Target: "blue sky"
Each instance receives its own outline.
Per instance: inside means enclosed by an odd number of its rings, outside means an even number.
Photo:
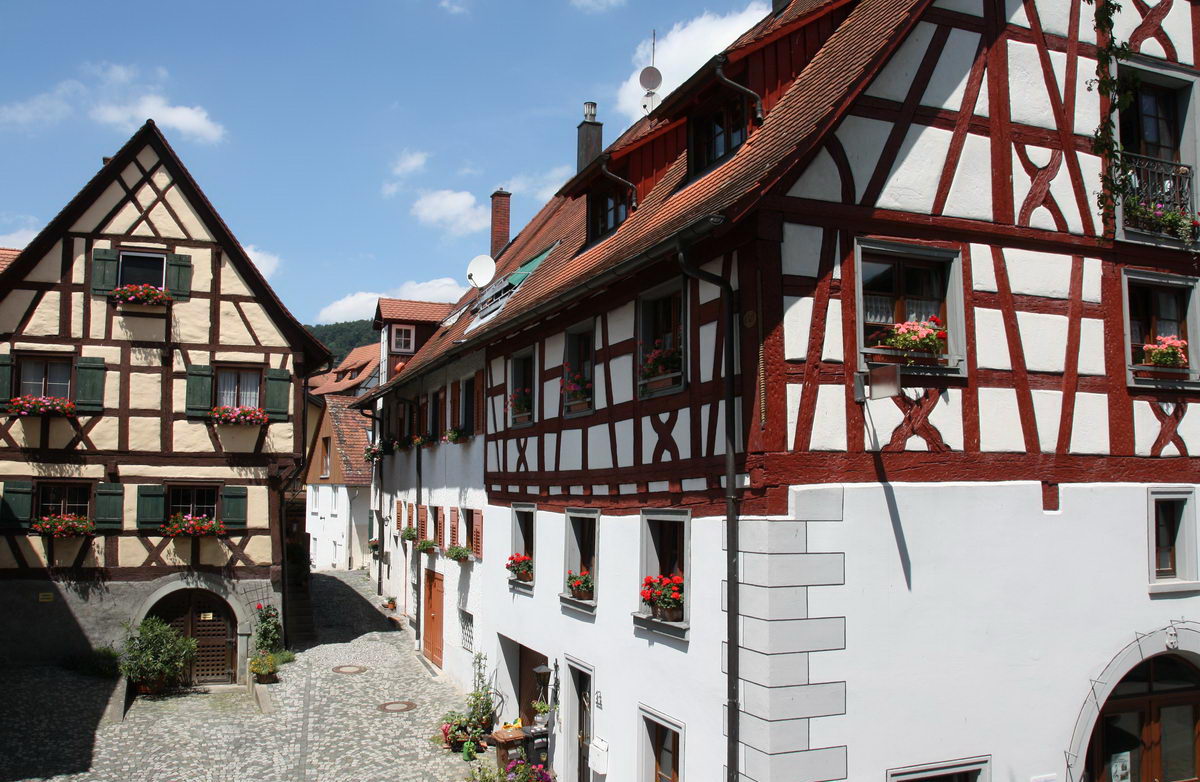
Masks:
[[[369,317],[377,294],[447,300],[458,298],[469,259],[488,250],[488,196],[498,185],[511,189],[514,234],[574,170],[575,132],[585,99],[598,101],[607,144],[636,118],[641,95],[634,79],[648,61],[650,31],[658,30],[656,65],[664,72],[664,93],[769,10],[766,0],[368,0],[360,2],[65,3],[0,1],[0,120],[0,246],[24,246],[148,116],[154,118],[214,204],[295,315],[306,323]]]

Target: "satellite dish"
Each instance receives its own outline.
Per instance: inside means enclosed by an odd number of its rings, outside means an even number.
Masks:
[[[472,259],[469,264],[466,277],[473,287],[477,288],[481,288],[491,282],[495,273],[495,262],[489,255],[479,255]]]
[[[639,75],[639,81],[642,88],[651,91],[656,90],[662,83],[662,74],[655,66],[651,65],[644,68]]]

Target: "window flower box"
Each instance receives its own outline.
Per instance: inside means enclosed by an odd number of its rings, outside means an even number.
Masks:
[[[466,438],[466,431],[460,428],[449,428],[441,435],[441,442],[446,443],[454,444]]]
[[[651,607],[651,617],[669,622],[681,622],[683,618],[684,594],[684,580],[681,575],[645,576],[640,594],[641,602]]]
[[[259,426],[267,424],[269,420],[266,411],[259,407],[237,406],[215,406],[210,413],[210,420],[219,425],[252,426]]]
[[[173,300],[169,293],[163,289],[149,284],[128,284],[113,289],[109,295],[110,299],[122,309],[148,307],[160,308],[168,306]]]
[[[893,324],[878,345],[865,351],[869,356],[868,360],[878,363],[891,363],[909,365],[940,366],[946,362],[945,354],[948,335],[942,320],[935,315],[931,315],[927,320],[916,320]]]
[[[1132,368],[1134,378],[1181,381],[1189,380],[1190,372],[1186,367],[1175,368],[1159,366],[1151,364],[1136,364]]]
[[[532,409],[533,399],[531,388],[516,389],[506,397],[506,406],[510,413],[510,420],[513,425],[520,425],[532,423],[533,413]]]
[[[467,547],[455,545],[446,549],[446,556],[450,559],[461,563],[465,563],[471,560],[472,554],[471,550]]]
[[[367,541],[367,549],[373,553],[377,553],[380,548],[380,542],[378,538],[373,538]]]
[[[877,347],[865,349],[867,363],[882,364],[897,364],[911,366],[943,366],[948,362],[944,354],[905,350],[897,348],[885,347]]]
[[[367,445],[364,449],[364,461],[370,464],[374,464],[382,460],[384,454],[384,448],[378,441]]]
[[[416,542],[415,548],[418,552],[430,554],[435,554],[437,547],[437,545],[435,541],[431,539],[423,539]]]
[[[1188,377],[1186,348],[1188,343],[1176,335],[1163,335],[1156,337],[1155,343],[1142,345],[1144,363],[1134,367],[1135,377],[1186,380]]]
[[[582,570],[578,573],[569,570],[566,579],[566,585],[572,597],[578,600],[589,601],[594,600],[594,576],[587,570]]]
[[[173,514],[165,524],[159,528],[164,537],[189,537],[222,536],[226,534],[226,530],[222,521],[203,516],[197,516],[189,514]]]
[[[505,567],[511,573],[513,577],[520,581],[531,582],[534,574],[532,558],[525,554],[521,553],[514,553],[509,557]]]
[[[655,340],[653,349],[643,354],[639,374],[643,391],[650,392],[669,389],[682,384],[682,353],[678,347],[664,347],[661,340]]]
[[[563,364],[563,378],[559,381],[564,401],[564,412],[568,414],[577,414],[589,412],[592,408],[593,385],[583,372],[576,372],[567,364]]]
[[[24,395],[11,398],[6,408],[9,415],[16,417],[42,416],[55,417],[76,417],[76,404],[68,398],[44,396]]]
[[[407,542],[417,541],[417,528],[409,526],[402,529],[400,533],[401,539]]]
[[[85,517],[73,514],[52,514],[42,517],[31,525],[31,531],[44,536],[55,538],[85,537],[94,535],[96,528],[93,521]]]
[[[411,445],[414,447],[424,447],[432,444],[434,439],[430,433],[425,433],[423,434],[413,434],[410,439]]]

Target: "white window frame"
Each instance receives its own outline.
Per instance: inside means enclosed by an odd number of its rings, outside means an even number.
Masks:
[[[510,573],[508,577],[510,584],[531,590],[536,582],[539,569],[538,560],[537,529],[537,505],[527,503],[514,503],[511,507],[510,544],[510,553],[516,553],[519,549],[523,552],[528,550],[524,536],[520,531],[519,514],[528,512],[531,516],[530,533],[533,539],[532,543],[534,568],[532,581],[522,582],[516,579]]]
[[[1147,559],[1149,590],[1151,594],[1187,591],[1200,591],[1200,563],[1198,557],[1195,487],[1160,485],[1147,488]],[[1171,579],[1158,579],[1155,558],[1155,542],[1156,528],[1155,505],[1158,500],[1181,500],[1185,502],[1176,549],[1176,577]]]
[[[691,560],[691,512],[686,510],[664,509],[644,509],[640,515],[640,566],[637,586],[639,590],[645,576],[661,574],[661,565],[658,561],[650,531],[650,521],[666,521],[683,523],[684,527],[683,539],[684,581],[684,610],[682,624],[688,627],[690,618],[692,580],[694,576]],[[637,613],[643,618],[652,621],[661,621],[650,618],[650,609],[639,601]],[[657,563],[655,568],[650,567],[651,560]]]
[[[528,422],[514,423],[512,406],[508,404],[507,417],[507,423],[510,428],[520,428],[530,426],[538,421],[537,410],[540,389],[539,372],[537,353],[533,345],[511,355],[508,360],[506,370],[508,395],[515,393],[515,367],[518,360],[529,359],[531,364],[530,393],[530,417]]]
[[[944,263],[948,265],[946,296],[947,366],[901,365],[901,373],[905,375],[933,375],[959,377],[967,375],[964,290],[961,251],[905,243],[859,238],[855,244],[854,265],[855,327],[855,342],[857,349],[855,364],[860,372],[867,371],[868,365],[862,342],[863,324],[863,312],[862,265],[864,252],[910,258],[928,262]]]
[[[583,602],[570,597],[570,592],[566,585],[567,571],[580,569],[580,553],[574,530],[574,519],[579,518],[591,519],[594,523],[594,533],[593,548],[594,564],[591,572],[595,583],[596,591],[599,586],[599,580],[597,576],[595,566],[600,560],[599,544],[600,540],[600,510],[593,508],[569,508],[565,509],[563,513],[564,523],[564,550],[563,569],[561,575],[563,586],[560,596],[570,599],[574,602]],[[594,608],[598,595],[594,594],[591,602]]]
[[[166,290],[165,272],[167,263],[165,254],[148,250],[141,250],[134,248],[120,250],[118,253],[118,262],[117,281],[118,285],[123,285],[122,280],[122,273],[125,256],[127,255],[156,258],[160,260],[162,265],[162,276],[161,281],[157,287]]]
[[[1200,369],[1193,357],[1200,348],[1200,278],[1141,269],[1125,268],[1122,272],[1122,323],[1124,331],[1124,353],[1123,358],[1128,386],[1146,387],[1190,385],[1200,387]],[[1135,377],[1131,356],[1133,343],[1131,338],[1129,288],[1130,282],[1162,287],[1175,287],[1188,291],[1189,297],[1185,321],[1187,333],[1183,336],[1188,340],[1188,374],[1180,374],[1180,380]]]
[[[392,341],[391,344],[391,352],[400,353],[411,354],[415,352],[415,326],[409,325],[392,325],[391,330]],[[407,336],[408,340],[408,348],[399,347],[400,336]]]
[[[677,777],[682,782],[686,781],[686,736],[685,723],[670,717],[644,704],[638,703],[639,733],[639,748],[638,752],[639,782],[655,782],[653,767],[654,760],[647,722],[654,722],[679,734],[679,745],[677,761]]]
[[[991,756],[979,756],[970,758],[926,764],[908,766],[887,770],[886,782],[923,782],[942,776],[958,773],[978,773],[975,782],[991,782]]]
[[[568,413],[566,409],[567,401],[564,393],[560,393],[560,403],[563,417],[576,417],[590,414],[596,410],[596,378],[597,374],[596,347],[597,319],[593,317],[567,328],[564,332],[562,364],[565,368],[568,362],[568,355],[571,339],[585,333],[591,333],[592,379],[592,395],[588,410],[572,413]]]

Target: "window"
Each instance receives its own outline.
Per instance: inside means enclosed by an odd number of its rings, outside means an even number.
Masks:
[[[444,548],[445,544],[443,534],[443,528],[441,523],[440,508],[432,505],[429,509],[429,522],[431,526],[429,532],[429,538],[437,544],[439,548]]]
[[[463,515],[466,541],[477,559],[482,560],[482,511],[477,509],[463,509]]]
[[[216,511],[218,491],[216,487],[200,486],[174,486],[169,489],[168,516],[179,514],[216,518]]]
[[[462,415],[461,426],[463,432],[469,435],[475,433],[475,380],[474,376],[468,376],[461,384],[462,401],[461,404]]]
[[[88,517],[91,489],[90,485],[82,484],[38,483],[38,516],[57,515],[73,515]]]
[[[640,348],[639,363],[639,390],[643,395],[683,388],[684,347],[683,292],[680,287],[668,292],[648,295],[639,301]]]
[[[1122,86],[1131,96],[1130,103],[1119,111],[1119,131],[1123,166],[1128,174],[1131,191],[1122,203],[1123,224],[1126,228],[1188,241],[1192,239],[1191,219],[1194,207],[1192,194],[1194,153],[1189,152],[1190,144],[1186,144],[1191,85],[1172,76],[1145,70],[1121,69]]]
[[[593,404],[594,340],[593,325],[589,322],[586,326],[566,332],[562,385],[563,411],[567,414],[591,411]]]
[[[1160,585],[1200,589],[1200,575],[1197,571],[1197,543],[1195,527],[1194,490],[1190,488],[1153,487],[1148,490],[1148,501],[1149,579],[1152,587]]]
[[[331,437],[322,437],[322,472],[320,477],[325,478],[329,477],[331,472]]]
[[[684,778],[682,772],[683,767],[682,752],[682,727],[667,720],[656,713],[651,715],[645,707],[641,710],[643,724],[642,747],[642,768],[641,781],[646,782],[681,782]]]
[[[514,356],[510,362],[510,392],[507,400],[510,416],[510,423],[515,426],[533,423],[533,415],[535,395],[534,358],[532,350],[522,355]]]
[[[1198,281],[1194,278],[1133,269],[1124,269],[1129,383],[1142,383],[1166,380],[1180,382],[1195,378],[1196,369],[1189,357],[1199,331],[1193,296]],[[1175,348],[1180,357],[1180,363],[1176,364],[1150,361],[1144,346],[1161,344],[1159,340],[1174,341],[1167,338],[1177,338],[1189,344]]]
[[[592,575],[594,586],[598,584],[596,577],[597,527],[597,514],[592,511],[569,511],[567,516],[568,528],[566,543],[567,547],[565,560],[567,571],[577,574],[586,572]],[[567,587],[566,592],[572,591]]]
[[[514,506],[512,537],[512,553],[524,554],[534,561],[534,574],[536,578],[537,564],[535,554],[535,532],[534,528],[535,508],[531,506]]]
[[[469,651],[473,651],[473,638],[474,626],[473,615],[465,610],[459,609],[461,636],[461,645],[464,650]]]
[[[51,397],[70,398],[71,392],[71,365],[69,360],[34,357],[21,357],[19,361],[19,386],[21,395],[47,396]]]
[[[899,768],[887,771],[887,782],[990,782],[990,757],[976,757],[966,759]]]
[[[962,373],[964,366],[964,344],[961,257],[957,252],[879,242],[859,242],[857,258],[857,326],[860,343],[859,369],[865,370],[868,363],[901,363],[905,372]],[[891,344],[895,325],[913,321],[926,324],[927,336],[906,344]]]
[[[588,199],[589,209],[589,237],[593,240],[599,239],[616,230],[627,218],[629,211],[629,199],[627,193],[607,190],[591,194]]]
[[[392,325],[392,352],[410,353],[414,352],[415,338],[415,328],[411,326]]]
[[[1120,112],[1120,141],[1124,149],[1135,154],[1166,161],[1178,161],[1180,156],[1180,104],[1183,99],[1182,91],[1154,83],[1139,81],[1132,89],[1132,99],[1129,106]]]
[[[660,614],[644,602],[639,602],[639,610],[635,615],[635,625],[638,619],[652,614],[656,620],[680,623],[686,623],[690,604],[688,599],[689,539],[689,516],[686,511],[654,510],[642,514],[641,577],[638,586],[639,591],[643,589],[642,579],[664,576],[679,584],[683,604]]]
[[[434,411],[433,409],[433,425],[432,432],[435,437],[440,437],[446,430],[446,403],[447,399],[446,388],[441,388],[433,396]]]
[[[691,154],[692,172],[697,174],[720,162],[735,152],[744,142],[747,136],[747,124],[744,100],[740,99],[735,102],[715,110],[692,117],[688,122],[691,129],[691,141],[689,149]]]
[[[118,285],[145,284],[160,288],[164,288],[164,271],[166,258],[162,255],[139,253],[121,252]]]
[[[259,402],[262,373],[260,369],[234,368],[217,368],[217,392],[216,405],[232,407],[260,407]]]

